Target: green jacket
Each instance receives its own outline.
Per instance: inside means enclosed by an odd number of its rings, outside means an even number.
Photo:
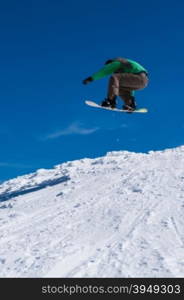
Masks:
[[[95,73],[91,76],[93,80],[101,79],[102,78],[108,75],[110,75],[114,73],[132,73],[137,74],[141,72],[143,72],[147,73],[147,70],[142,66],[138,63],[134,61],[129,59],[117,58],[118,59],[114,59],[112,63],[107,64],[101,69],[97,72]]]

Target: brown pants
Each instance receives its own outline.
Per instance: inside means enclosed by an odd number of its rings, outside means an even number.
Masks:
[[[125,103],[125,104],[129,104],[130,98],[131,100],[132,93],[134,90],[138,90],[143,89],[147,86],[148,82],[148,78],[146,74],[144,73],[137,74],[127,73],[116,73],[111,76],[111,77],[109,81],[108,92],[108,99],[112,99],[116,96],[120,96]]]

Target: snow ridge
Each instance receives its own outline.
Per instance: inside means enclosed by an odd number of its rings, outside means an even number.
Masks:
[[[0,277],[124,277],[183,277],[184,273],[184,164],[184,146],[173,149],[146,153],[136,153],[125,151],[110,152],[106,156],[94,159],[85,159],[64,163],[49,170],[41,169],[34,173],[4,182],[0,187]]]

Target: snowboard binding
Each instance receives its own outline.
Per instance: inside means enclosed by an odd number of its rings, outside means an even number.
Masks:
[[[116,97],[112,99],[113,100],[106,98],[101,104],[101,106],[104,107],[108,107],[114,109],[112,108],[116,108]]]

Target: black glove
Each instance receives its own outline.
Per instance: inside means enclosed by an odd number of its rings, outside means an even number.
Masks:
[[[86,85],[87,84],[93,81],[92,77],[89,77],[85,79],[81,82]]]
[[[105,64],[105,65],[109,64],[113,62],[113,59],[110,59],[106,61]]]

